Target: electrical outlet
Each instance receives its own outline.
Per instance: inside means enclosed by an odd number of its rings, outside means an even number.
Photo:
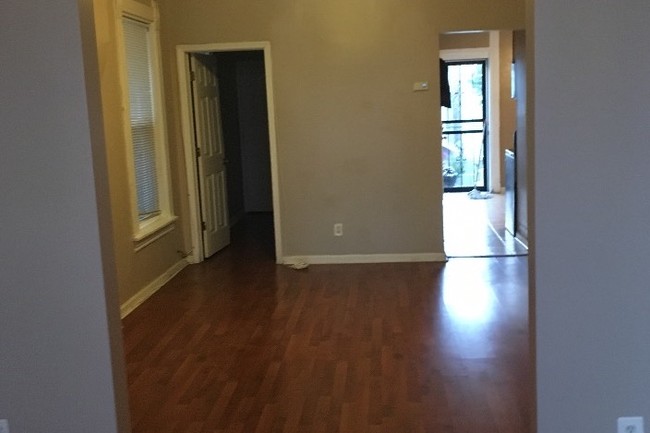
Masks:
[[[644,428],[643,417],[619,417],[617,425],[617,433],[644,433]]]
[[[9,433],[9,429],[8,420],[6,419],[0,419],[0,433]]]
[[[338,236],[337,237],[343,236],[343,224],[341,223],[338,223],[334,224],[334,236]]]

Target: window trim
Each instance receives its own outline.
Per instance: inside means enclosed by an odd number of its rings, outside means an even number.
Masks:
[[[156,5],[150,6],[131,0],[122,0],[117,2],[119,13],[117,18],[118,40],[121,61],[120,78],[122,89],[122,108],[127,162],[131,215],[134,249],[138,251],[173,230],[173,224],[178,218],[174,215],[172,205],[169,155],[166,131],[165,111],[163,104],[163,85],[159,25],[159,13]],[[138,201],[136,185],[135,165],[131,125],[128,80],[123,22],[124,19],[132,19],[148,26],[149,30],[154,113],[154,139],[157,179],[158,198],[160,211],[158,215],[140,221],[138,215]]]

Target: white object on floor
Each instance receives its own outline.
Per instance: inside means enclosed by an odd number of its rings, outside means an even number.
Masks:
[[[473,189],[473,190],[468,193],[469,198],[472,199],[488,199],[492,198],[492,194],[485,192],[480,191],[476,188]]]
[[[289,264],[287,264],[288,267],[295,270],[300,270],[305,269],[309,267],[309,263],[308,263],[305,261],[297,261],[297,262]]]

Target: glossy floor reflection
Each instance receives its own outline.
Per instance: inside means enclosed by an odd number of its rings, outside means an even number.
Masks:
[[[247,222],[248,229],[235,234],[233,245],[201,265],[191,265],[123,321],[133,433],[301,432],[375,433],[525,433],[529,431],[527,301],[527,257],[471,259],[453,259],[446,263],[416,263],[312,266],[300,271],[275,265],[268,255],[268,236],[261,236],[264,228],[272,225],[259,216]]]
[[[466,192],[445,193],[443,197],[444,238],[445,253],[450,257],[481,257],[504,256],[527,255],[527,248],[512,236],[505,228],[505,199],[503,194],[493,194],[490,199],[471,200]]]

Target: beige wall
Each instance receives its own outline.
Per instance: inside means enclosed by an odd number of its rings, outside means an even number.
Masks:
[[[473,32],[469,33],[444,33],[439,36],[439,46],[440,50],[475,48],[480,48],[489,47],[490,41],[490,36],[489,32]]]
[[[129,174],[127,170],[128,153],[129,149],[125,141],[125,132],[122,120],[122,94],[119,77],[119,54],[116,37],[118,13],[113,6],[113,2],[94,0],[95,8],[96,32],[100,71],[105,137],[107,144],[107,159],[109,171],[109,183],[113,229],[113,247],[115,251],[120,302],[124,303],[181,259],[178,251],[182,246],[180,225],[182,221],[177,222],[177,229],[152,244],[137,252],[134,250],[130,197]],[[172,158],[172,173],[177,173],[177,160]],[[180,195],[180,189],[176,188],[176,196]],[[176,154],[172,150],[172,157]]]
[[[523,28],[524,6],[520,0],[502,0],[497,2],[415,1],[410,2],[365,0],[354,2],[340,0],[324,2],[230,0],[217,2],[161,0],[161,15],[169,129],[171,144],[180,147],[181,138],[175,46],[181,44],[269,40],[272,47],[284,255],[442,253],[442,232],[438,71],[438,36],[440,32],[465,29]],[[431,91],[414,93],[411,89],[415,81],[430,81]],[[332,237],[332,225],[337,222],[344,223],[344,238]]]

